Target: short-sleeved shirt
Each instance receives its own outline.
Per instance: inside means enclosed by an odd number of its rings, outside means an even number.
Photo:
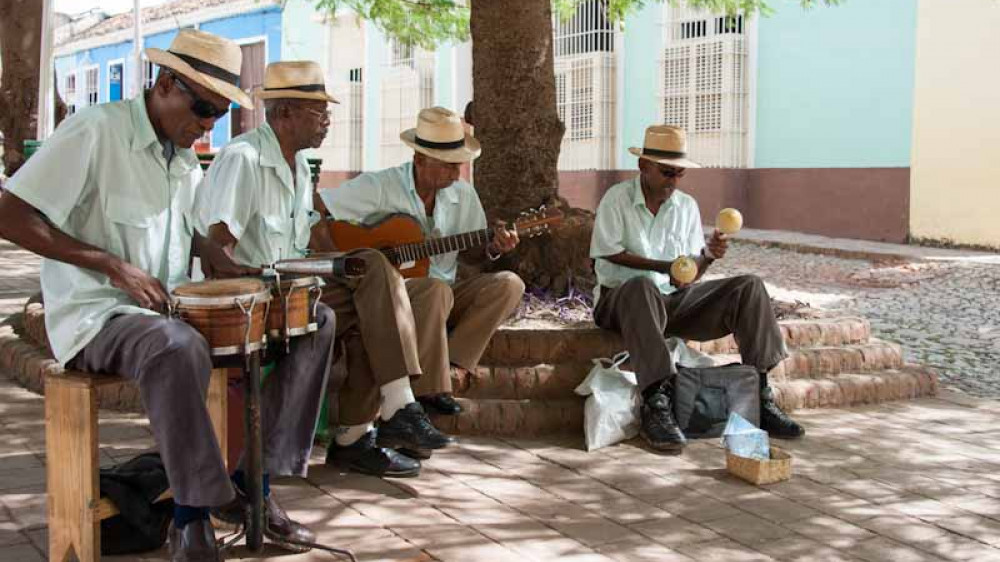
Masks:
[[[168,291],[187,281],[194,218],[191,214],[196,188],[203,174],[191,149],[177,149],[169,163],[148,117],[143,95],[132,100],[99,105],[85,109],[66,120],[11,179],[8,186],[11,192],[44,214],[55,227],[77,240],[103,249],[132,264],[158,279]],[[46,258],[41,267],[41,283],[45,301],[47,335],[57,360],[64,365],[86,346],[112,316],[122,314],[158,314],[138,306],[128,294],[112,286],[106,275]]]
[[[677,289],[671,285],[669,274],[623,267],[601,258],[618,254],[624,251],[649,259],[672,261],[681,256],[697,256],[705,246],[704,234],[698,205],[694,198],[678,189],[661,206],[655,216],[648,209],[638,177],[612,186],[604,195],[597,209],[589,256],[596,259],[595,268],[598,284],[595,290],[595,303],[599,296],[600,286],[615,288],[633,277],[646,277],[652,280],[663,294],[669,294]]]
[[[414,179],[412,161],[399,166],[376,172],[364,173],[334,189],[322,189],[318,192],[334,219],[371,224],[393,213],[404,213],[415,217],[420,223],[425,237],[441,237],[484,229],[487,225],[486,216],[477,193],[472,186],[461,179],[437,192],[432,216],[428,216],[423,202],[417,192]],[[454,283],[457,271],[457,251],[432,257],[429,276],[450,283]]]
[[[197,206],[199,229],[206,235],[211,224],[224,223],[237,241],[234,258],[242,264],[257,267],[283,259],[303,257],[308,249],[311,228],[320,218],[313,210],[311,177],[305,153],[301,151],[295,155],[295,177],[283,156],[274,130],[267,123],[234,139],[217,154],[198,190]]]

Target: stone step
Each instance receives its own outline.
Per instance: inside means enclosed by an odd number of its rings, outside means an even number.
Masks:
[[[937,375],[930,370],[914,365],[906,365],[901,368],[870,373],[846,373],[819,379],[802,379],[774,384],[776,399],[781,407],[787,411],[805,408],[827,408],[844,407],[931,396],[937,392]],[[584,418],[584,397],[572,397],[552,400],[532,399],[478,399],[458,398],[465,411],[457,416],[432,415],[435,426],[448,433],[463,435],[515,436],[525,437],[556,433],[578,433],[582,431]]]
[[[624,346],[619,336],[591,325],[582,327],[564,327],[540,329],[501,327],[493,337],[482,359],[481,364],[497,366],[529,366],[541,364],[556,364],[572,362],[589,362],[592,358],[609,357],[623,350]],[[785,320],[778,322],[786,343],[790,349],[817,346],[837,346],[864,343],[872,336],[868,320],[856,317],[835,317],[833,318]],[[690,347],[710,354],[723,353],[735,353],[738,349],[732,335],[721,339],[704,342],[689,342]]]
[[[527,367],[479,367],[476,371],[463,376],[453,376],[452,381],[455,394],[460,397],[479,399],[560,399],[572,396],[574,388],[582,382],[594,364],[590,362],[571,362],[553,365],[544,364]],[[848,372],[868,372],[898,368],[904,363],[899,345],[872,339],[869,343],[847,345],[842,347],[819,347],[795,349],[790,351],[790,356],[771,372],[773,382],[782,382],[788,380],[818,378]],[[712,356],[720,366],[740,361],[739,355],[721,354]]]

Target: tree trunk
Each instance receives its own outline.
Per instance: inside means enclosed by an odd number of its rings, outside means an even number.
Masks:
[[[474,118],[476,135],[484,149],[474,168],[475,185],[489,218],[509,220],[523,210],[544,204],[561,207],[566,215],[563,225],[550,234],[526,242],[499,265],[518,272],[528,285],[561,293],[572,284],[582,288],[592,282],[588,250],[593,215],[586,211],[571,208],[558,197],[558,159],[564,127],[557,114],[552,37],[552,16],[550,0],[476,0],[471,3],[471,26],[473,53]]]
[[[36,137],[38,108],[37,99],[42,22],[42,0],[0,0],[0,55],[2,59],[2,74],[0,78],[0,129],[4,136],[4,148],[3,161],[6,175],[11,176],[23,162],[23,140]]]

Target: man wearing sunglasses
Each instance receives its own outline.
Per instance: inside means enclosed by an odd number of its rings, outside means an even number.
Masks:
[[[685,130],[669,126],[650,126],[646,131],[643,148],[629,148],[638,158],[639,176],[611,187],[602,198],[596,214],[590,254],[594,258],[598,284],[595,290],[594,318],[598,326],[622,334],[642,392],[640,435],[655,449],[679,452],[687,442],[672,413],[673,380],[677,372],[665,338],[673,336],[702,341],[734,334],[744,363],[755,367],[760,374],[761,428],[778,438],[798,438],[805,431],[776,405],[766,374],[787,357],[780,329],[774,316],[766,288],[758,276],[748,275],[711,281],[697,282],[715,260],[725,257],[728,243],[724,236],[716,230],[706,244],[698,205],[694,198],[676,188],[687,169],[701,166],[687,158]],[[682,283],[670,277],[672,262],[682,256],[694,257],[699,269],[694,283]]]
[[[222,248],[198,234],[193,204],[202,173],[191,145],[210,130],[233,102],[252,108],[252,101],[239,86],[242,53],[237,43],[204,32],[186,29],[179,32],[167,50],[148,48],[145,55],[161,68],[153,87],[134,99],[89,107],[66,120],[10,181],[10,192],[0,197],[0,235],[44,257],[41,275],[48,339],[56,359],[70,369],[123,375],[136,381],[162,457],[176,506],[169,534],[171,558],[176,561],[216,561],[220,558],[209,516],[210,508],[229,505],[237,499],[204,402],[213,365],[207,342],[192,326],[164,315],[170,290],[187,282],[191,255],[200,255],[204,268],[219,276],[251,275],[258,270],[236,264]],[[301,450],[300,466],[292,457],[279,473],[304,475],[319,399],[311,396],[312,404],[283,402],[288,410],[314,413],[305,423],[283,425],[289,418],[279,418],[272,433],[280,450]],[[318,388],[325,382],[325,370],[320,370]]]

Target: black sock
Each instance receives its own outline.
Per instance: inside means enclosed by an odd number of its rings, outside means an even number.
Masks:
[[[246,495],[246,477],[244,471],[239,469],[232,474],[231,478],[238,489]],[[262,479],[264,498],[268,497],[270,492],[269,483],[269,474],[264,473]]]
[[[209,510],[207,507],[187,506],[179,504],[175,504],[173,518],[175,527],[180,530],[189,522],[197,520],[205,520],[209,518]]]
[[[662,379],[664,380],[657,381],[647,386],[642,392],[643,399],[647,400],[653,395],[660,392],[665,392],[669,394],[672,386],[668,379]]]

